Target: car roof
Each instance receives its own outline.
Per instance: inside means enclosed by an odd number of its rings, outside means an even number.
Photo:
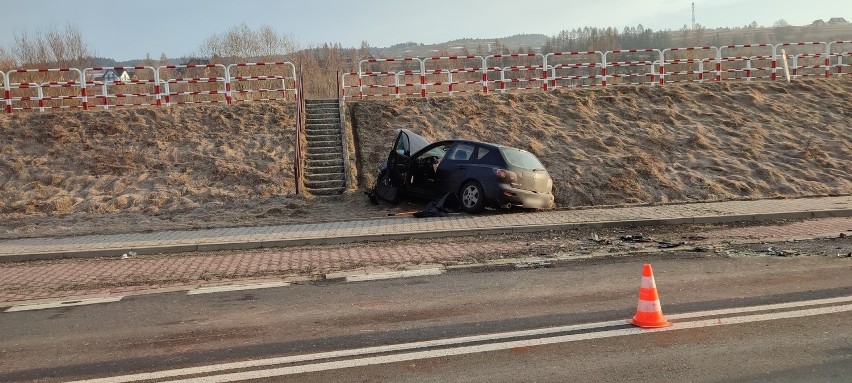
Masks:
[[[471,140],[463,139],[451,139],[445,140],[437,141],[433,143],[429,144],[429,146],[436,144],[446,144],[465,143],[474,145],[478,145],[488,147],[499,150],[501,148],[507,148],[525,151],[525,150],[487,142]],[[423,148],[413,153],[413,155],[417,155],[424,151],[425,148]]]

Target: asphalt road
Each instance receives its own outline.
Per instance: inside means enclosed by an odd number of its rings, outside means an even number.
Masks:
[[[580,260],[545,269],[464,273],[369,282],[293,285],[278,288],[193,295],[183,292],[126,297],[118,302],[30,311],[0,313],[0,382],[37,381],[69,381],[197,367],[205,368],[161,375],[159,381],[196,378],[202,381],[248,380],[317,382],[482,381],[679,381],[752,382],[773,381],[849,382],[852,368],[852,262],[846,257],[725,257],[686,253],[665,254]],[[641,331],[623,323],[634,314],[642,266],[646,261],[653,264],[664,312],[675,325],[664,332]],[[354,351],[350,350],[426,341],[419,346]],[[144,381],[154,375],[104,381]],[[496,334],[482,339],[458,338]],[[791,307],[765,307],[790,302]],[[505,332],[528,331],[520,335]]]

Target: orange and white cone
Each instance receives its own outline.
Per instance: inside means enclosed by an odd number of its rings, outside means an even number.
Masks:
[[[636,326],[644,328],[658,328],[672,326],[665,317],[662,312],[658,294],[651,266],[650,264],[644,264],[643,269],[643,274],[640,287],[637,311],[635,315],[630,322]]]

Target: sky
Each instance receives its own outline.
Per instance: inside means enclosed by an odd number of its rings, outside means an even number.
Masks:
[[[204,39],[243,23],[255,29],[262,25],[271,25],[277,32],[291,35],[300,47],[320,46],[324,43],[340,43],[345,47],[359,47],[364,40],[374,47],[384,47],[403,42],[439,43],[460,38],[496,38],[525,33],[541,33],[549,36],[565,30],[586,26],[621,28],[641,24],[652,29],[678,29],[691,23],[691,1],[673,0],[538,0],[529,2],[518,0],[440,0],[418,1],[367,0],[355,1],[333,0],[147,0],[139,2],[110,2],[85,0],[4,0],[0,7],[0,46],[9,48],[16,33],[35,33],[53,28],[62,29],[69,23],[79,29],[95,55],[121,61],[142,58],[148,53],[157,58],[164,52],[169,58],[195,54]],[[795,1],[791,0],[699,0],[695,2],[696,22],[707,27],[743,26],[753,21],[768,27],[781,18],[793,25],[805,25],[815,20],[841,16],[852,22],[852,1],[826,0]]]

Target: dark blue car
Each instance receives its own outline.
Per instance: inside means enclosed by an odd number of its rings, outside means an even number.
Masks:
[[[545,209],[554,207],[554,198],[552,194],[552,180],[541,162],[532,154],[523,150],[490,143],[466,140],[448,140],[431,143],[410,131],[403,129],[396,131],[394,145],[386,162],[380,165],[376,186],[371,195],[394,203],[405,197],[433,199],[452,193],[457,196],[462,210],[472,213],[479,213],[486,207],[508,208],[514,206],[536,209]]]

